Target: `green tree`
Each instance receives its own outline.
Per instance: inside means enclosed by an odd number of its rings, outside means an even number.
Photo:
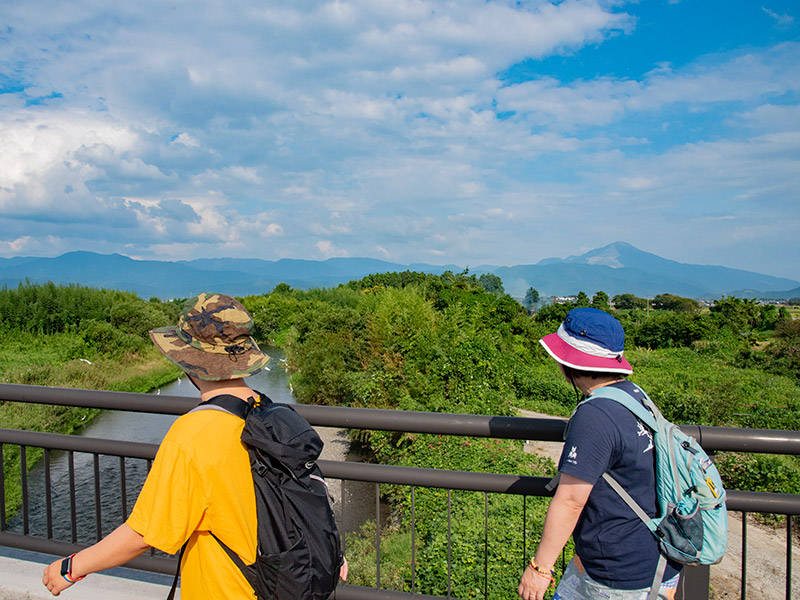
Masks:
[[[612,300],[614,307],[621,310],[642,309],[646,308],[647,300],[643,298],[641,298],[629,293],[619,295],[615,295]]]
[[[698,312],[700,309],[700,303],[693,299],[681,297],[673,294],[664,293],[654,296],[651,306],[657,310],[669,310],[677,312]]]
[[[661,348],[690,346],[693,342],[703,339],[710,339],[717,331],[712,319],[705,315],[694,313],[679,312],[662,310],[653,313],[639,323],[626,323],[626,336],[637,346],[641,346],[653,349]]]
[[[272,293],[281,294],[286,294],[291,292],[292,288],[288,284],[284,283],[279,283],[279,284],[275,286]]]
[[[776,326],[774,336],[766,351],[769,362],[766,366],[766,370],[778,374],[791,376],[800,382],[800,320],[789,320],[779,321]]]
[[[609,308],[609,297],[607,293],[603,291],[599,291],[595,293],[592,299],[591,306],[601,310],[605,310]]]
[[[500,295],[505,293],[501,278],[495,274],[487,273],[481,275],[478,279],[479,283],[483,288],[487,292]]]
[[[585,292],[580,291],[577,296],[575,306],[578,307],[590,307],[590,301],[588,296]]]
[[[530,287],[527,291],[524,300],[524,305],[528,310],[530,312],[534,311],[540,300],[540,295],[537,289]]]
[[[755,299],[740,299],[733,296],[726,296],[714,302],[714,305],[710,307],[710,311],[715,315],[721,325],[729,327],[738,333],[742,333],[746,331],[750,331],[757,327],[760,314],[760,309]]]
[[[540,323],[545,323],[549,322],[554,323],[561,323],[564,319],[569,311],[575,306],[570,303],[565,303],[563,304],[549,304],[544,306],[537,312],[535,320]]]

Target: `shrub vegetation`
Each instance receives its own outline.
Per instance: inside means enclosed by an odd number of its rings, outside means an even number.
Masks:
[[[175,322],[181,303],[145,302],[133,294],[75,286],[37,285],[26,283],[14,289],[0,288],[0,381],[5,383],[136,392],[148,392],[175,379],[180,372],[161,357],[149,341],[147,331],[151,328]],[[78,430],[98,414],[98,410],[0,401],[0,427],[61,433],[71,433]],[[20,502],[19,448],[11,446],[3,453],[7,510],[12,513]],[[31,447],[28,452],[28,465],[33,466],[42,451]]]
[[[577,399],[537,340],[555,329],[573,305],[528,303],[534,314],[504,293],[500,278],[449,272],[437,276],[407,271],[372,275],[331,289],[296,290],[283,283],[269,293],[240,299],[254,317],[257,339],[285,348],[296,396],[304,403],[512,416],[522,408],[568,417]],[[581,292],[574,305],[594,306],[618,316],[626,330],[626,353],[635,368],[634,380],[645,388],[669,419],[682,423],[798,430],[800,410],[800,326],[785,309],[730,297],[719,300],[710,310],[689,299],[663,293],[650,301],[626,293],[610,299],[600,290],[591,298]],[[145,301],[129,293],[70,286],[26,284],[0,291],[0,330],[2,334],[0,376],[4,382],[140,391],[147,391],[177,375],[146,339],[148,329],[175,322],[182,302]],[[415,556],[414,587],[419,592],[469,598],[482,596],[486,585],[491,599],[512,596],[523,567],[540,535],[547,500],[465,492],[417,489],[383,486],[382,491],[391,508],[389,520],[381,523],[381,585],[411,590],[411,545]],[[552,462],[524,454],[520,442],[366,431],[358,437],[381,464],[518,474],[550,475],[555,471]],[[726,453],[718,458],[728,488],[800,493],[800,468],[795,458]],[[87,411],[72,409],[45,409],[8,403],[0,408],[1,426],[69,432],[79,426]],[[347,540],[353,583],[375,586],[372,551],[376,525],[373,521]],[[410,519],[412,501],[417,519],[413,532]],[[447,573],[447,555],[452,557],[453,572]],[[489,548],[488,563],[483,562],[483,546]]]

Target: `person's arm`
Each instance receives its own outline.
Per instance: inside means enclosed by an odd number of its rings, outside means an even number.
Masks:
[[[549,506],[545,520],[542,538],[533,559],[537,566],[548,571],[552,570],[564,546],[571,535],[592,490],[594,485],[562,472],[555,495]],[[541,600],[550,584],[550,580],[532,569],[529,565],[523,574],[518,590],[519,597],[525,600]]]
[[[124,564],[148,550],[150,546],[144,542],[144,538],[125,523],[96,544],[77,553],[72,559],[72,578],[77,579],[89,574]],[[61,575],[62,558],[45,567],[42,582],[53,595],[57,596],[65,589],[73,585]]]

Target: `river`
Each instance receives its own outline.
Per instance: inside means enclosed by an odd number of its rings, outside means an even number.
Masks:
[[[96,529],[97,515],[93,456],[82,453],[74,453],[76,498],[76,540],[83,543],[93,543],[123,521],[123,512],[130,513],[148,470],[147,462],[140,459],[125,459],[125,503],[123,507],[120,477],[120,458],[100,455],[97,466],[100,478],[101,532]],[[159,443],[177,416],[107,410],[100,413],[80,434],[87,437],[153,443]],[[50,473],[52,490],[53,522],[53,539],[68,541],[72,539],[69,497],[68,453],[53,452]],[[251,387],[267,395],[275,402],[296,403],[291,388],[283,350],[276,348],[265,349],[271,357],[269,369],[245,379]],[[30,504],[28,515],[29,534],[47,537],[47,519],[45,497],[45,469],[40,462],[30,470],[28,481]],[[369,501],[371,485],[357,482],[345,482],[343,493],[349,518],[341,526],[348,531],[356,529],[367,518],[374,517],[374,500]],[[183,377],[155,392],[157,394],[199,397],[199,393],[187,378]],[[22,533],[24,528],[23,514],[21,510],[8,521],[8,531]],[[342,506],[334,506],[336,513],[341,516]]]

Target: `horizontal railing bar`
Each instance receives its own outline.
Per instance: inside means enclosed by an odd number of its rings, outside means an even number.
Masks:
[[[727,496],[726,505],[728,510],[789,515],[800,515],[800,494],[778,493],[735,490],[726,490]]]
[[[563,441],[563,433],[567,420],[560,418],[532,418],[412,411],[307,405],[295,405],[296,410],[314,425],[352,428],[357,429],[376,429],[388,431],[455,435],[477,437],[489,437],[526,440],[531,439],[546,441]]]
[[[24,385],[18,384],[0,384],[0,400],[56,405],[163,414],[181,415],[196,407],[199,399],[186,397],[111,391]]]
[[[0,531],[0,545],[13,548],[58,556],[67,556],[88,547],[84,545],[32,536],[27,536],[6,531]],[[128,562],[123,566],[154,572],[174,575],[177,567],[177,560],[173,557],[142,555]]]
[[[297,404],[292,406],[313,425],[421,433],[447,434],[480,437],[497,437],[515,439],[539,439],[545,441],[561,441],[566,420],[561,418],[541,419],[411,411],[306,405]],[[198,399],[179,396],[144,394],[9,384],[0,384],[0,400],[45,404],[164,414],[181,415],[197,406]]]
[[[562,441],[566,418],[531,418],[425,412],[307,405],[298,404],[293,407],[313,425],[389,431],[548,441]],[[197,405],[197,398],[174,396],[8,384],[0,384],[0,400],[179,415],[183,414]],[[689,425],[680,425],[683,431],[697,438],[707,452],[732,451],[800,455],[800,432],[784,430],[769,430]]]
[[[319,465],[324,475],[329,478],[349,480],[500,493],[542,496],[553,495],[545,487],[550,478],[491,473],[456,471],[341,461],[320,460]],[[144,459],[154,459],[159,445],[142,443],[7,429],[0,429],[0,442],[11,444]],[[730,510],[795,515],[800,514],[800,495],[732,490],[728,490],[727,506]]]
[[[545,488],[552,478],[489,473],[446,470],[338,461],[321,460],[317,461],[324,476],[329,478],[425,487],[526,495],[549,496],[554,494]]]
[[[687,425],[681,425],[680,428],[683,432],[696,438],[700,445],[708,451],[733,451],[753,453],[766,453],[800,455],[800,432],[787,430],[746,429],[731,427],[718,427]]]
[[[59,434],[0,428],[0,443],[5,443],[30,446],[60,450],[82,452],[134,458],[154,459],[159,445],[154,444]]]

